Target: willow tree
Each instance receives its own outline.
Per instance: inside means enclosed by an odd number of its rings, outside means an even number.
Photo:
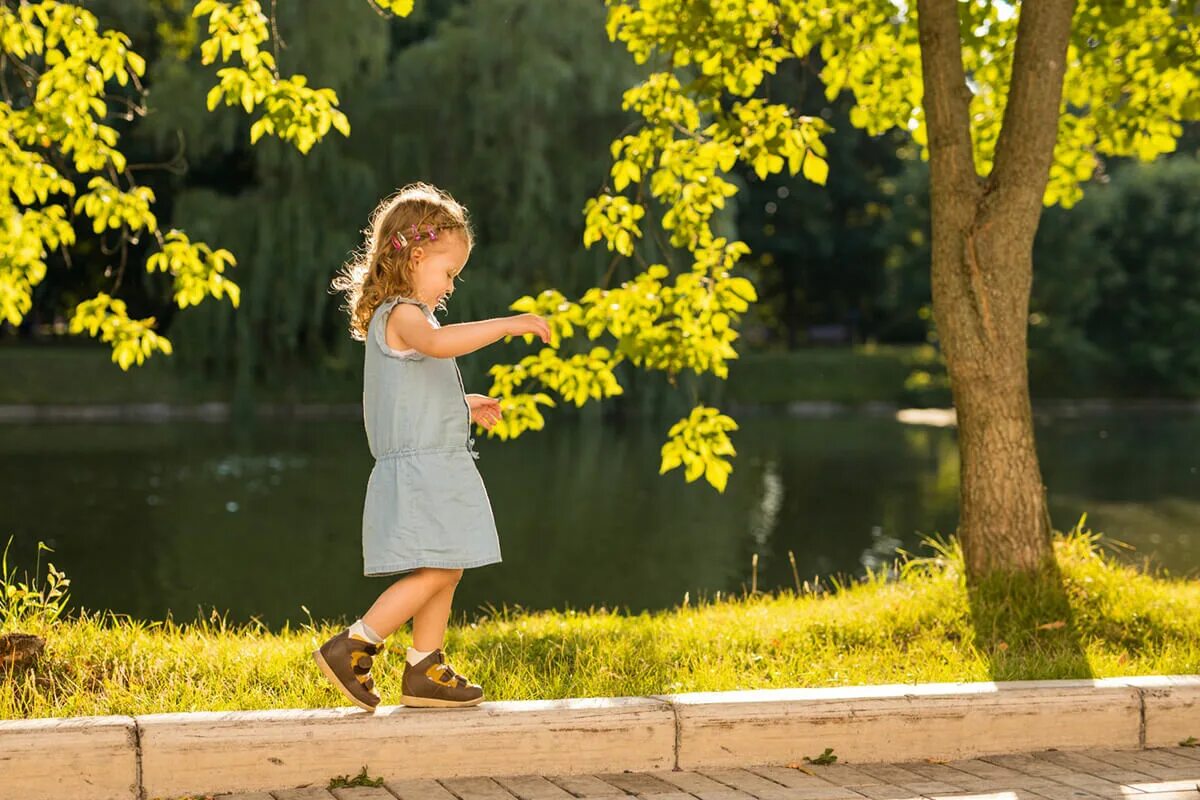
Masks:
[[[151,187],[139,184],[120,145],[119,124],[145,114],[145,59],[132,49],[130,37],[119,31],[102,29],[95,14],[78,4],[45,0],[0,0],[0,319],[17,326],[31,309],[33,289],[45,279],[51,252],[62,250],[64,270],[70,264],[69,251],[76,243],[76,223],[87,221],[105,250],[117,254],[113,264],[95,265],[106,288],[76,305],[69,322],[72,333],[88,333],[112,344],[112,359],[125,369],[157,352],[171,353],[171,342],[158,332],[155,318],[134,319],[117,295],[131,247],[147,236],[155,246],[142,265],[149,271],[169,273],[177,306],[182,310],[211,297],[239,304],[239,288],[225,271],[237,262],[230,250],[192,241],[181,229],[159,230]],[[207,21],[207,36],[200,46],[202,64],[221,64],[206,100],[210,111],[220,104],[236,105],[255,118],[248,131],[251,142],[271,135],[306,153],[332,129],[348,136],[350,128],[333,89],[310,87],[305,75],[282,76],[271,48],[271,20],[257,0],[230,3],[199,0],[192,14]],[[402,15],[411,12],[412,0],[374,0],[374,6]]]
[[[609,0],[608,33],[653,71],[625,94],[624,106],[640,114],[642,127],[612,143],[611,183],[587,205],[586,243],[602,242],[621,257],[634,255],[644,219],[655,214],[674,245],[689,249],[694,263],[677,273],[653,263],[616,288],[596,287],[572,302],[553,289],[517,301],[512,307],[550,316],[556,336],[550,347],[515,364],[494,366],[495,388],[513,414],[496,432],[507,437],[543,423],[537,406],[552,402],[536,383],[579,403],[621,392],[612,368],[625,359],[673,377],[686,369],[726,376],[740,313],[756,298],[748,281],[734,275],[745,244],[714,235],[709,220],[737,190],[724,176],[740,161],[763,178],[786,169],[823,185],[826,124],[764,98],[763,82],[782,62],[797,58],[819,73],[830,98],[847,91],[855,98],[850,123],[874,135],[898,127],[908,131],[930,162],[933,308],[958,414],[962,462],[959,531],[971,573],[1037,569],[1050,555],[1050,523],[1034,439],[1028,390],[1026,333],[1032,270],[1031,249],[1043,204],[1072,205],[1105,156],[1133,156],[1147,161],[1174,148],[1183,120],[1200,118],[1200,8],[1184,0],[991,2],[980,0],[739,0],[719,3],[712,0]],[[702,476],[722,490],[730,469],[732,419],[702,403],[669,430],[660,470],[684,466],[689,482]],[[609,333],[616,345],[564,354],[578,327],[592,340]]]
[[[156,189],[197,238],[219,238],[239,259],[240,306],[213,303],[165,322],[183,369],[223,377],[236,374],[242,383],[285,382],[311,368],[320,369],[324,387],[344,385],[361,366],[362,348],[345,334],[345,316],[328,290],[330,274],[345,260],[375,202],[407,180],[422,179],[450,189],[470,209],[480,248],[457,290],[449,313],[458,320],[495,315],[515,298],[549,282],[572,294],[592,286],[609,264],[604,251],[579,247],[584,221],[578,211],[608,167],[607,142],[630,121],[620,110],[621,93],[640,75],[604,32],[605,9],[591,0],[560,0],[531,15],[528,0],[472,0],[455,4],[422,2],[409,19],[388,24],[365,3],[279,3],[276,22],[288,45],[279,52],[282,69],[301,69],[335,87],[354,134],[327,139],[306,158],[297,158],[286,144],[264,140],[248,148],[242,108],[204,112],[207,74],[184,63],[195,43],[188,41],[181,56],[165,51],[148,68],[160,77],[153,87],[154,113],[136,125],[129,140],[164,159],[176,150],[180,132],[193,170]],[[473,358],[462,365],[468,384],[488,365]],[[213,166],[236,163],[241,169],[222,173],[214,187]],[[520,157],[496,157],[511,142],[520,142]]]

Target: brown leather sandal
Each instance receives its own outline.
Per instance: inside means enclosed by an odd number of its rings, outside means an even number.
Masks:
[[[484,700],[483,689],[457,673],[447,664],[442,649],[436,649],[414,666],[406,662],[403,675],[401,703],[406,706],[429,708],[463,707],[476,705]]]
[[[323,644],[313,655],[322,672],[338,690],[357,706],[373,712],[380,701],[379,695],[374,692],[374,683],[369,674],[373,658],[379,651],[379,646],[350,636],[348,631],[343,631]]]

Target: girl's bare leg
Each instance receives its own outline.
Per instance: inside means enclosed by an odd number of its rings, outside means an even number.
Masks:
[[[422,651],[429,651],[443,647],[446,629],[451,610],[452,601],[462,570],[451,570],[457,573],[446,586],[432,596],[413,616],[413,648]]]
[[[362,618],[363,622],[382,637],[386,638],[398,630],[436,595],[450,589],[447,598],[452,597],[453,590],[462,574],[462,569],[421,568],[399,579],[384,591]],[[443,631],[449,611],[449,598],[444,601],[446,610],[442,625]],[[418,625],[414,618],[414,631]]]

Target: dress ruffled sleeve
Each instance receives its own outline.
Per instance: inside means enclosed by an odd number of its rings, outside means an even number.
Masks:
[[[426,355],[415,350],[399,351],[387,344],[386,333],[388,317],[393,308],[399,303],[403,302],[419,306],[428,314],[428,310],[424,304],[418,301],[407,298],[396,296],[388,299],[381,303],[376,312],[378,319],[375,330],[375,340],[381,351],[387,356],[403,360],[424,360]]]

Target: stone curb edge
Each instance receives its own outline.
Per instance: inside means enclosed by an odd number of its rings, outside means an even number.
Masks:
[[[388,706],[371,715],[354,708],[216,712],[0,721],[0,800],[92,800],[96,798],[147,800],[195,794],[256,791],[308,784],[323,786],[334,775],[355,774],[366,765],[371,775],[395,779],[539,773],[550,774],[713,768],[792,763],[831,747],[841,760],[850,762],[940,760],[1049,749],[1136,749],[1174,745],[1200,734],[1200,674],[1077,680],[912,684],[803,689],[775,689],[630,697],[490,702],[471,709],[444,711]]]

